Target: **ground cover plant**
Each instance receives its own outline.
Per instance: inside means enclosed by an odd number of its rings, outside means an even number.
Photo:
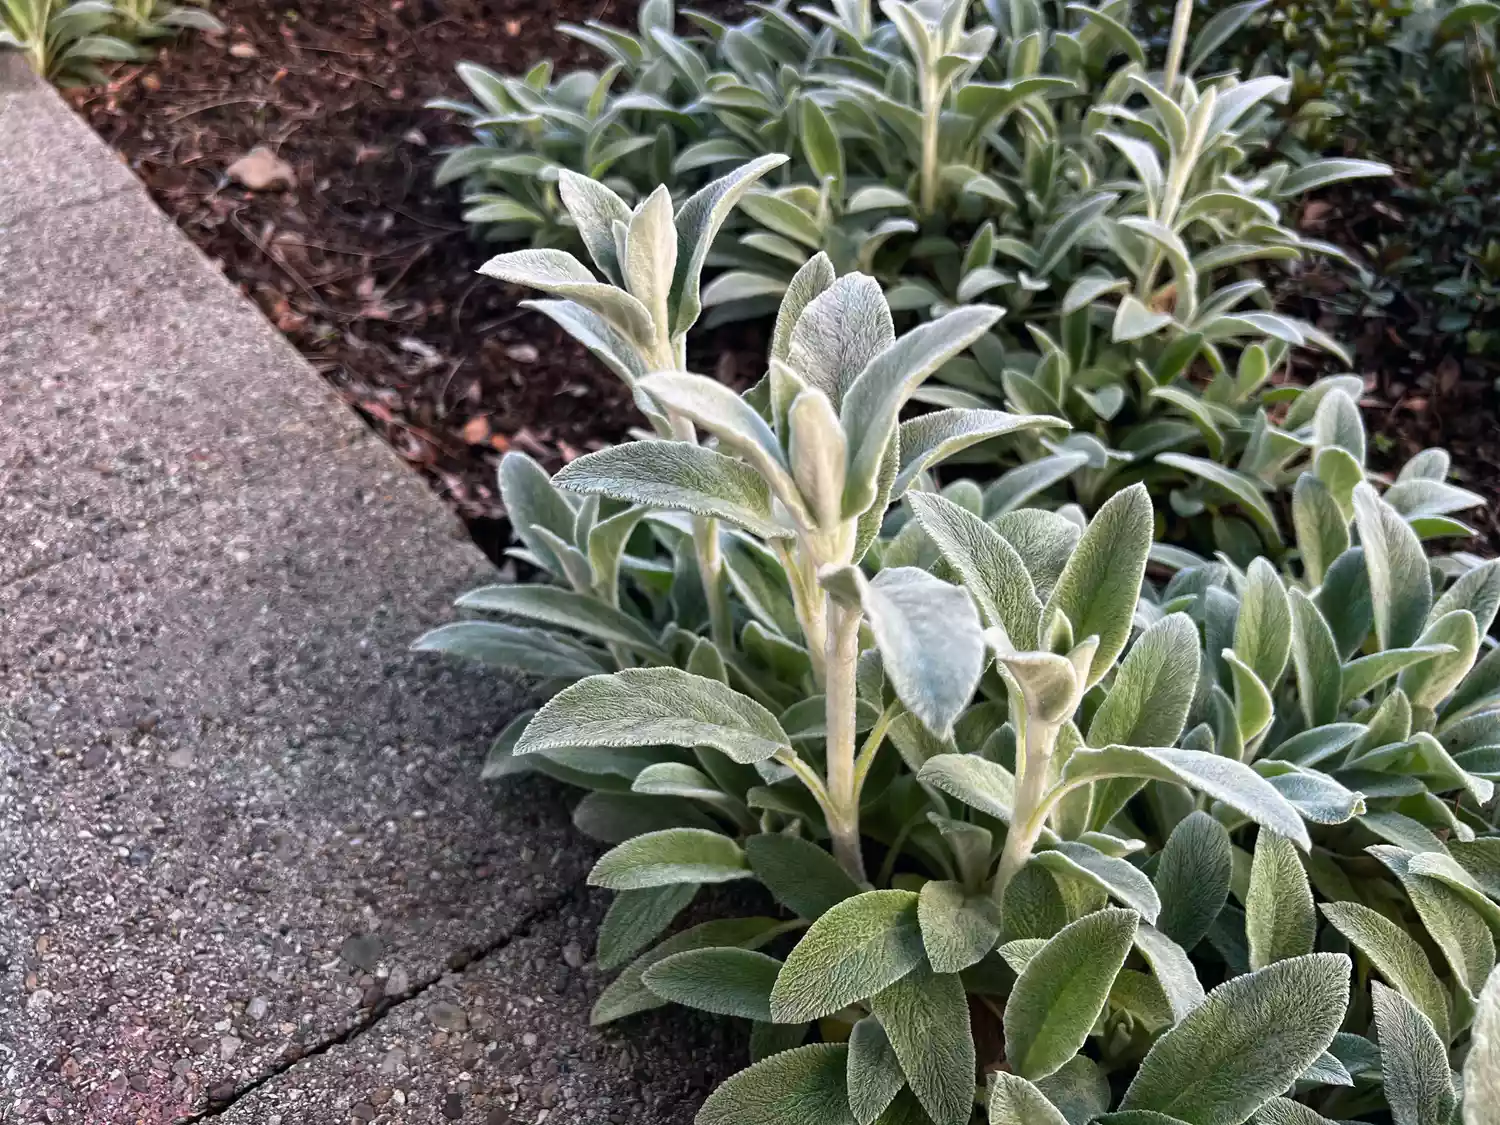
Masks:
[[[141,44],[172,35],[185,28],[221,32],[224,26],[203,7],[165,3],[158,0],[6,0],[0,4],[0,47],[10,46],[22,52],[35,72],[62,85],[96,84],[105,82],[100,63],[134,61],[142,57]]]
[[[1205,63],[1257,9],[1252,3],[1225,10],[1195,33],[1181,23],[1158,53],[1167,79],[1151,79],[1148,45],[1128,29],[1125,6],[1046,8],[1026,1],[983,8],[958,3],[855,5],[800,20],[784,7],[764,7],[734,27],[695,17],[700,33],[678,38],[669,6],[644,6],[637,35],[594,24],[573,31],[612,58],[606,71],[557,74],[544,63],[517,79],[470,66],[462,71],[476,102],[444,104],[470,116],[481,142],[453,152],[438,177],[465,179],[470,218],[496,239],[574,246],[579,235],[559,197],[558,168],[585,169],[634,202],[646,184],[667,178],[677,197],[729,162],[784,143],[794,158],[745,197],[736,239],[722,240],[708,260],[722,269],[703,289],[711,319],[768,312],[807,258],[822,250],[841,273],[856,268],[879,277],[904,324],[980,298],[1007,310],[969,355],[949,362],[919,397],[938,406],[995,406],[1068,418],[1074,435],[984,448],[966,454],[1021,466],[1035,490],[1063,483],[1090,510],[1121,484],[1148,478],[1165,494],[1174,485],[1172,511],[1193,542],[1248,558],[1256,549],[1256,527],[1221,512],[1227,493],[1273,491],[1285,483],[1285,460],[1297,452],[1274,423],[1277,385],[1305,349],[1349,362],[1342,348],[1313,325],[1271,309],[1264,285],[1243,275],[1247,264],[1338,252],[1285,222],[1283,210],[1312,190],[1390,170],[1362,159],[1281,159],[1268,152],[1291,81],[1273,74],[1242,82],[1205,70]]]
[[[980,338],[1001,314],[993,305],[960,306],[899,336],[878,282],[816,255],[796,273],[778,313],[764,380],[744,395],[681,369],[685,335],[701,314],[703,260],[730,208],[777,165],[774,157],[747,164],[675,206],[664,189],[631,208],[604,184],[564,172],[559,184],[594,266],[556,249],[501,254],[484,272],[549,294],[538,303],[626,382],[653,432],[577,460],[551,478],[519,454],[506,459],[502,481],[528,559],[548,580],[476,590],[460,603],[479,615],[434,631],[417,644],[540,677],[551,698],[502,733],[485,767],[492,778],[535,769],[590,790],[575,814],[581,829],[610,844],[590,880],[617,893],[598,939],[601,965],[624,968],[594,1009],[601,1024],[673,1002],[748,1021],[753,1063],[707,1100],[700,1123],[844,1122],[1155,1123],[1485,1120],[1495,1015],[1496,843],[1491,816],[1500,750],[1500,663],[1483,642],[1500,606],[1500,564],[1461,553],[1428,557],[1422,535],[1432,510],[1468,504],[1439,449],[1412,460],[1392,482],[1366,471],[1367,438],[1355,400],[1336,384],[1315,397],[1307,440],[1313,452],[1292,484],[1292,551],[1241,565],[1153,547],[1154,505],[1141,483],[1116,490],[1093,516],[1017,505],[986,517],[983,490],[963,480],[935,491],[931,467],[976,442],[1066,430],[1060,417],[955,406],[901,420],[923,382]],[[660,939],[705,884],[759,882],[779,912],[706,922]]]

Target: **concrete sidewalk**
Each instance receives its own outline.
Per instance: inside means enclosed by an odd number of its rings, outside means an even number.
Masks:
[[[493,573],[437,502],[338,402],[293,350],[156,209],[116,157],[15,59],[0,52],[0,825],[0,1122],[151,1123],[216,1117],[239,1123],[435,1122],[682,1123],[744,1048],[731,1028],[676,1017],[600,1034],[586,1027],[587,1008],[604,981],[588,964],[601,901],[580,889],[593,851],[569,827],[564,793],[538,782],[489,793],[476,780],[485,743],[519,703],[514,684],[406,654],[410,639],[448,614],[452,596]]]

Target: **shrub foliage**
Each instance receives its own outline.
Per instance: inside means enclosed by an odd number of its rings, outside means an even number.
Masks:
[[[1385,166],[1360,159],[1274,160],[1268,150],[1290,79],[1205,76],[1205,61],[1256,9],[1242,4],[1169,41],[1166,78],[1150,69],[1147,46],[1128,29],[1126,4],[1043,6],[1033,1],[883,3],[879,14],[855,2],[797,17],[786,7],[764,5],[733,28],[693,15],[697,34],[677,37],[670,5],[644,5],[637,35],[595,25],[571,30],[613,59],[607,70],[554,76],[548,63],[517,79],[465,66],[475,104],[454,106],[472,118],[479,143],[450,154],[438,177],[465,180],[471,220],[500,240],[531,239],[536,246],[578,246],[583,234],[565,202],[560,169],[584,169],[630,204],[660,180],[677,200],[721,167],[780,147],[794,155],[741,199],[741,215],[704,261],[719,271],[701,291],[711,319],[774,312],[805,263],[821,252],[839,273],[868,272],[884,285],[893,317],[918,324],[980,299],[1002,310],[967,355],[951,357],[915,395],[929,405],[1051,415],[1072,422],[1072,433],[976,447],[965,455],[1019,470],[1011,488],[1034,494],[1061,484],[1090,510],[1119,488],[1143,479],[1171,498],[1171,512],[1191,543],[1226,550],[1241,561],[1284,547],[1265,523],[1220,514],[1229,496],[1278,490],[1300,445],[1268,419],[1295,352],[1311,348],[1347,362],[1342,348],[1315,327],[1273,310],[1263,283],[1242,276],[1247,265],[1337,251],[1304,237],[1282,219],[1286,204],[1330,183],[1387,173]]]
[[[1491,817],[1500,750],[1500,662],[1483,642],[1500,606],[1500,563],[1424,550],[1476,498],[1448,482],[1447,454],[1428,450],[1388,482],[1365,469],[1366,433],[1350,389],[1335,380],[1295,394],[1278,427],[1304,455],[1289,469],[1290,517],[1222,481],[1248,520],[1266,522],[1288,548],[1243,564],[1154,544],[1154,505],[1141,482],[1108,489],[1092,519],[1074,504],[1053,511],[961,480],[938,490],[930,470],[975,444],[1067,439],[1066,413],[958,405],[908,417],[927,380],[983,340],[1002,315],[994,305],[956,305],[901,335],[878,281],[816,253],[792,275],[777,313],[765,380],[743,396],[683,369],[684,337],[702,313],[701,268],[730,210],[780,165],[776,156],[751,162],[676,204],[662,187],[632,207],[606,184],[562,170],[557,185],[594,267],[556,248],[501,254],[483,272],[549,293],[537,303],[629,384],[654,433],[577,460],[553,477],[517,453],[502,465],[503,495],[538,583],[478,589],[459,603],[477,614],[417,643],[539,678],[551,698],[507,727],[485,763],[490,778],[535,770],[586,789],[576,823],[609,846],[589,880],[617,893],[598,938],[600,964],[624,969],[597,1001],[598,1024],[675,1002],[748,1022],[753,1061],[703,1105],[702,1125],[967,1124],[978,1114],[999,1125],[1309,1123],[1383,1114],[1402,1124],[1486,1121],[1495,1084],[1500,848]],[[778,909],[665,933],[706,883],[758,882]]]

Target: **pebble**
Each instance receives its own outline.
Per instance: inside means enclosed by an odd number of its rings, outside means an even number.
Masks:
[[[581,968],[584,963],[584,959],[580,943],[572,941],[564,946],[562,952],[563,958],[568,967],[576,969]]]
[[[405,969],[399,966],[392,969],[385,982],[384,990],[387,996],[397,997],[406,993],[410,989],[409,975]]]
[[[380,1074],[389,1075],[398,1075],[405,1069],[407,1061],[406,1051],[398,1048],[393,1048],[386,1053],[379,1065]]]
[[[226,176],[252,190],[273,190],[295,188],[297,180],[295,172],[291,165],[264,146],[258,146],[234,162],[226,170]]]
[[[368,971],[373,969],[379,960],[383,949],[383,943],[377,935],[357,935],[346,939],[340,949],[340,957],[354,967]]]
[[[246,42],[236,42],[230,46],[229,52],[233,57],[242,58],[253,58],[259,56],[259,51],[253,44]]]
[[[219,1041],[219,1053],[222,1061],[228,1061],[238,1052],[242,1045],[242,1041],[234,1036],[223,1036]]]
[[[246,1015],[252,1021],[261,1021],[267,1017],[269,1010],[269,1001],[263,997],[255,997],[247,1004]]]
[[[457,1092],[448,1092],[442,1102],[442,1112],[445,1118],[456,1121],[462,1118],[464,1112],[462,1098]]]
[[[445,1031],[452,1032],[462,1032],[468,1029],[468,1020],[466,1014],[459,1008],[451,1003],[439,1002],[432,1005],[428,1010],[428,1016],[433,1025]]]
[[[506,355],[516,362],[526,364],[536,363],[539,358],[539,351],[534,345],[523,343],[506,348]]]

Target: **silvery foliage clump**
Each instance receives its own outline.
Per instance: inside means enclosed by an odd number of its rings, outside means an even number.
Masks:
[[[1284,211],[1315,189],[1390,169],[1364,159],[1290,160],[1272,148],[1290,79],[1216,74],[1205,63],[1263,4],[1235,4],[1192,28],[1187,0],[1167,42],[1158,48],[1132,32],[1129,3],[1042,5],[1033,0],[848,1],[795,14],[785,5],[766,5],[732,27],[693,13],[694,33],[679,36],[670,3],[643,5],[636,34],[598,24],[570,30],[609,58],[607,70],[554,76],[546,63],[521,78],[464,68],[476,105],[449,104],[473,118],[485,143],[454,152],[439,175],[471,182],[469,217],[497,237],[558,246],[578,237],[559,195],[561,166],[587,171],[633,201],[658,180],[682,196],[717,169],[767,151],[787,150],[793,159],[747,194],[732,233],[715,247],[703,300],[712,320],[773,314],[797,269],[824,252],[838,271],[875,274],[900,317],[926,319],[979,299],[1005,308],[1006,316],[916,393],[926,403],[1064,416],[1076,432],[980,446],[965,455],[1015,466],[1014,490],[1038,496],[1064,492],[1090,509],[1126,484],[1145,479],[1169,496],[1171,515],[1194,539],[1247,561],[1257,551],[1257,526],[1239,516],[1219,477],[1255,492],[1278,491],[1301,445],[1275,425],[1281,368],[1309,349],[1349,361],[1342,348],[1315,327],[1275,310],[1265,285],[1246,269],[1340,251],[1300,233]]]
[[[977,440],[1065,428],[1055,417],[952,407],[900,421],[919,385],[988,330],[998,310],[962,307],[898,338],[879,285],[816,256],[799,271],[780,309],[765,380],[744,396],[681,369],[682,337],[698,315],[700,250],[762,165],[748,166],[673,211],[663,192],[630,209],[599,184],[562,180],[600,276],[564,253],[524,251],[494,259],[484,272],[554,293],[540,305],[630,383],[653,434],[577,460],[553,477],[518,457],[501,470],[524,554],[554,581],[476,591],[460,604],[500,616],[451,624],[418,642],[539,677],[552,698],[502,732],[485,767],[489,777],[535,769],[591,790],[575,814],[581,828],[611,845],[589,879],[617,893],[599,935],[599,964],[623,970],[594,1008],[600,1024],[674,1002],[749,1022],[753,1064],[712,1094],[698,1117],[704,1125],[967,1124],[978,1115],[1001,1125],[1308,1123],[1387,1112],[1398,1122],[1479,1122],[1500,1033],[1492,928],[1500,924],[1500,843],[1490,819],[1500,763],[1500,657],[1479,655],[1500,601],[1500,566],[1461,553],[1429,561],[1421,537],[1476,499],[1447,481],[1447,455],[1425,452],[1387,486],[1365,468],[1365,434],[1354,399],[1336,382],[1316,396],[1309,465],[1293,486],[1294,554],[1244,567],[1153,544],[1153,504],[1139,483],[1110,495],[1094,517],[1015,506],[987,518],[983,490],[963,480],[937,491],[928,469]],[[706,884],[758,882],[780,909],[666,932]],[[1468,1098],[1448,1069],[1469,1050]]]

